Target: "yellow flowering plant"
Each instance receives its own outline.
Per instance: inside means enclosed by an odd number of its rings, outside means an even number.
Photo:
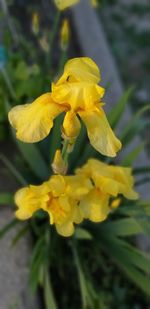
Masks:
[[[4,235],[11,227],[16,225],[21,221],[25,221],[22,228],[18,228],[14,240],[15,244],[28,230],[33,237],[34,246],[31,258],[30,273],[30,286],[35,291],[40,285],[42,289],[45,308],[74,308],[78,307],[85,308],[113,308],[111,300],[107,299],[108,293],[103,286],[103,277],[107,276],[107,270],[113,267],[113,273],[110,280],[110,286],[117,268],[126,274],[145,294],[150,295],[149,262],[149,256],[144,254],[136,245],[134,239],[139,234],[149,235],[149,221],[150,217],[149,204],[141,199],[138,193],[138,182],[135,175],[141,172],[145,174],[145,169],[132,168],[133,163],[140,150],[132,152],[117,161],[115,159],[117,153],[129,143],[136,134],[136,129],[139,125],[139,114],[134,115],[132,122],[128,123],[125,131],[117,138],[114,131],[124,112],[126,106],[133,89],[128,90],[117,104],[113,107],[108,115],[105,114],[105,104],[103,100],[105,89],[100,86],[101,78],[100,70],[95,62],[90,57],[79,57],[67,60],[65,64],[66,53],[69,43],[69,22],[65,19],[58,33],[63,56],[53,77],[44,79],[44,84],[48,83],[49,91],[45,92],[47,85],[42,87],[41,94],[35,92],[36,82],[30,94],[24,93],[16,99],[14,95],[6,103],[6,109],[11,127],[12,137],[20,152],[11,162],[2,154],[0,158],[17,180],[19,184],[19,188],[15,194],[6,193],[0,194],[0,204],[13,203],[15,218],[4,229],[0,230],[0,237]],[[43,36],[39,42],[47,57],[52,50],[53,40]],[[15,71],[17,78],[25,71],[27,78],[23,80],[31,83],[34,65],[29,75],[27,67],[23,63]],[[59,10],[64,10],[79,1],[54,1]],[[64,295],[58,295],[57,288],[58,282],[65,287]],[[101,275],[102,280],[96,285],[94,281],[95,273]],[[42,75],[41,70],[36,73],[35,83]],[[37,15],[33,21],[37,27]],[[75,294],[78,299],[73,305]],[[96,7],[97,1],[90,1]],[[67,279],[68,275],[70,282],[69,287]],[[97,292],[100,288],[102,293]],[[112,298],[113,293],[108,295]],[[22,157],[18,158],[21,153]]]

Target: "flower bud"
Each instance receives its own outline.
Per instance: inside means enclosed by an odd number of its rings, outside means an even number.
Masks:
[[[52,164],[52,168],[54,173],[56,174],[65,175],[67,171],[67,166],[62,157],[61,151],[59,150],[57,150],[55,154],[53,163]]]
[[[117,198],[115,199],[111,202],[110,207],[111,209],[115,209],[118,208],[121,202],[121,198]]]
[[[63,123],[63,134],[66,138],[71,139],[76,139],[78,137],[81,127],[80,122],[78,118],[74,112],[72,111],[70,111],[66,113]]]
[[[68,47],[70,34],[70,30],[69,21],[66,19],[65,18],[61,27],[60,36],[60,42],[62,50],[66,50]]]
[[[35,12],[34,12],[32,16],[32,32],[33,32],[35,36],[37,36],[39,32],[39,14]]]

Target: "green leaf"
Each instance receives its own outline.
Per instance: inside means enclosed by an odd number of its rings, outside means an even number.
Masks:
[[[133,218],[125,218],[121,219],[120,219],[108,222],[109,223],[104,223],[102,227],[101,226],[101,230],[106,233],[106,230],[108,234],[112,235],[112,234],[120,237],[124,237],[128,236],[135,235],[139,234],[143,232],[143,230],[139,223]]]
[[[13,204],[14,200],[13,199],[13,195],[10,193],[0,193],[0,205],[9,205]]]
[[[39,282],[40,277],[40,273],[41,269],[43,266],[45,259],[45,249],[46,251],[45,244],[45,237],[42,235],[37,241],[35,246],[32,252],[30,268],[29,280],[30,286],[33,292],[36,290]]]
[[[12,246],[15,246],[22,237],[24,237],[24,236],[29,230],[29,225],[25,224],[25,226],[24,226],[18,231],[17,232],[15,236],[12,241]]]
[[[102,233],[100,236],[100,244],[115,261],[120,268],[122,270],[127,274],[129,278],[135,282],[143,291],[149,295],[150,295],[150,278],[141,272],[137,267],[138,266],[142,267],[142,269],[147,270],[149,266],[149,260],[147,260],[147,257],[142,256],[142,252],[139,256],[139,251],[138,254],[137,254],[135,249],[131,247],[129,247],[128,243],[123,242],[123,241],[116,238],[111,235],[109,235]]]
[[[17,226],[15,225],[19,223],[20,222],[16,219],[12,219],[9,223],[4,226],[0,231],[0,238],[2,238],[9,230],[15,226]]]
[[[88,287],[88,282],[87,278],[86,278],[83,270],[81,264],[77,250],[74,244],[72,248],[72,249],[78,273],[78,275],[80,286],[82,300],[82,304],[83,308],[93,308],[93,301],[90,294]]]
[[[134,162],[138,156],[143,150],[145,146],[145,143],[142,143],[140,144],[134,148],[131,152],[126,155],[121,162],[123,166],[132,166]]]
[[[120,138],[124,146],[126,146],[132,141],[134,137],[144,129],[147,125],[147,124],[146,120],[142,120],[141,117],[143,114],[149,110],[150,110],[150,106],[148,105],[146,105],[136,113],[135,114],[127,124],[125,128],[124,129],[123,133],[121,134]]]
[[[23,176],[21,175],[19,171],[15,168],[14,164],[13,164],[2,154],[0,154],[0,159],[5,165],[12,174],[18,181],[19,182],[23,185],[26,185],[27,183]]]
[[[112,128],[114,129],[121,119],[123,113],[125,109],[125,107],[131,97],[131,95],[132,95],[135,88],[133,85],[132,87],[131,87],[125,91],[125,92],[117,103],[111,110],[108,115],[108,119],[110,123]]]
[[[45,162],[45,161],[41,154],[36,145],[30,144],[30,145],[20,142],[17,140],[15,140],[21,153],[23,157],[30,167],[31,170],[39,179],[44,180],[48,178],[50,169]]]
[[[149,175],[150,171],[150,167],[148,166],[143,166],[141,167],[137,167],[133,169],[134,176],[135,175],[148,173]]]
[[[77,227],[75,231],[75,236],[74,234],[75,238],[82,240],[92,240],[93,237],[92,236],[90,232],[83,228],[81,228]]]
[[[57,309],[56,301],[54,296],[51,282],[50,278],[49,269],[46,269],[44,277],[44,292],[45,308],[48,309]]]

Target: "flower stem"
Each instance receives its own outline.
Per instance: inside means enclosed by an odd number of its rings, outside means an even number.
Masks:
[[[50,75],[53,75],[51,74],[52,64],[52,51],[53,45],[55,38],[58,28],[60,18],[61,14],[59,10],[56,14],[53,26],[53,28],[50,35],[49,40],[50,52],[47,57],[47,67],[50,72]],[[52,78],[52,76],[49,77]]]
[[[1,68],[1,70],[0,70],[2,74],[3,78],[5,82],[5,84],[6,84],[12,98],[13,99],[17,100],[15,99],[17,99],[16,96],[16,95],[11,82],[9,77],[5,68]]]
[[[70,144],[69,139],[65,139],[67,140],[64,140],[62,151],[62,157],[65,163],[67,164],[68,162],[68,154],[69,156],[68,148]]]

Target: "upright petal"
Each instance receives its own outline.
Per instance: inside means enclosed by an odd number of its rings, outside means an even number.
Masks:
[[[98,67],[94,61],[90,58],[86,57],[80,57],[78,58],[74,58],[69,60],[66,64],[64,68],[64,72],[60,79],[58,80],[57,85],[59,85],[67,81],[70,82],[86,82],[95,83],[97,84],[100,80],[100,71]]]
[[[20,105],[16,106],[10,110],[8,117],[11,124],[16,130],[16,135],[18,139],[24,142],[31,143],[37,142],[43,139],[49,134],[52,127],[54,118],[58,116],[63,110],[63,107],[53,102],[51,98],[51,93],[47,93],[42,95],[34,101],[34,102],[30,104]]]
[[[79,112],[79,114],[85,124],[87,128],[88,137],[89,137],[91,145],[98,151],[102,154],[107,156],[114,157],[116,156],[117,151],[119,151],[121,147],[121,142],[117,139],[112,130],[109,124],[105,114],[102,108],[98,109],[94,110],[96,111]]]

